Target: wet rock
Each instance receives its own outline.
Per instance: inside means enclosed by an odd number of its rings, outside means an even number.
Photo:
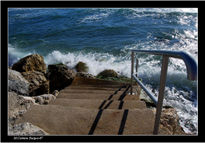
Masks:
[[[75,67],[76,71],[79,72],[83,72],[87,73],[88,71],[88,65],[87,67],[86,63],[80,61],[80,63],[79,61]]]
[[[29,93],[29,87],[30,86],[29,82],[21,75],[22,74],[14,70],[8,69],[8,90],[11,91],[15,92],[22,95],[28,95]]]
[[[37,71],[41,72],[46,73],[46,65],[44,61],[44,59],[41,55],[37,54],[32,54],[34,55],[30,55],[23,58],[18,61],[17,63],[13,64],[12,69],[20,72],[36,71]]]
[[[78,72],[76,76],[79,77],[85,78],[96,79],[94,78],[96,77],[91,74],[83,72]]]
[[[54,90],[60,90],[71,84],[73,80],[76,75],[76,72],[74,70],[66,68],[68,67],[62,64],[57,64],[55,65],[48,65],[48,71],[47,76],[50,82],[50,90],[51,94]]]
[[[9,126],[8,135],[12,135],[16,136],[21,135],[19,136],[24,135],[30,136],[31,135],[38,136],[47,135],[49,134],[42,129],[28,122],[26,122],[24,123],[16,124],[12,126],[10,123]]]
[[[48,94],[49,92],[49,82],[46,78],[44,74],[42,72],[34,71],[30,71],[26,72],[22,72],[22,74],[27,81],[29,81],[30,84],[29,89],[29,95],[31,96],[35,96],[43,94]]]
[[[108,69],[106,70],[105,70],[101,72],[97,75],[97,77],[104,78],[113,77],[117,78],[118,76],[117,72],[113,71],[115,70]]]
[[[35,101],[35,103],[42,104],[40,105],[44,104],[47,104],[51,101],[56,99],[56,97],[52,94],[44,94],[42,95],[41,95],[33,97]]]

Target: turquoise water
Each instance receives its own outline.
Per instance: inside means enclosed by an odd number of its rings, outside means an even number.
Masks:
[[[166,50],[181,50],[186,52],[192,56],[198,62],[198,13],[197,9],[177,9],[165,8],[167,9],[157,8],[155,9],[149,8],[79,8],[57,9],[53,8],[49,9],[37,8],[10,8],[8,12],[9,30],[9,42],[8,46],[9,56],[9,67],[19,59],[27,55],[35,53],[41,54],[44,58],[46,64],[52,64],[61,62],[72,68],[80,61],[86,62],[89,67],[89,73],[96,75],[104,69],[113,69],[119,73],[124,75],[130,77],[130,68],[131,64],[130,57],[130,49],[136,49],[151,50],[155,49]],[[186,71],[185,64],[180,60],[171,58],[169,64],[164,105],[165,104],[176,107],[180,118],[180,122],[186,132],[197,133],[198,123],[197,92],[197,82],[190,81],[186,79]],[[161,58],[157,56],[153,56],[142,54],[136,54],[139,61],[138,75],[146,85],[154,94],[158,95],[159,81],[161,66],[160,62]]]

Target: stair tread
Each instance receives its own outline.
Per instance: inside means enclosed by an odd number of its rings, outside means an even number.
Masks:
[[[88,134],[92,130],[92,134],[104,134],[102,135],[111,134],[118,134],[120,130],[124,134],[152,134],[154,121],[154,115],[151,109],[132,109],[126,110],[128,114],[125,116],[125,110],[111,109],[97,110],[99,109],[88,109],[76,107],[68,107],[57,105],[35,105],[27,111],[21,118],[17,120],[17,123],[25,122],[26,121],[31,123],[43,129],[47,132],[51,134],[63,135],[64,134]],[[125,120],[127,122],[122,122],[123,117],[126,117]],[[91,128],[95,125],[94,122],[97,124],[94,128]],[[102,113],[101,116],[96,116],[100,114],[98,113]],[[100,120],[95,120],[98,118]]]
[[[62,93],[92,93],[101,94],[105,93],[110,94],[114,94],[115,92],[115,91],[100,90],[91,90],[87,89],[89,90],[85,90],[71,89],[66,89],[68,90],[63,90],[59,92]],[[124,92],[124,91],[118,91],[116,92],[121,94]]]
[[[114,85],[118,86],[121,85],[119,86],[124,85],[128,85],[128,83],[126,83],[115,81],[106,80],[98,79],[90,79],[78,77],[75,77],[74,82],[73,80],[72,85],[94,85],[92,84],[97,85]]]
[[[125,97],[123,94],[112,94],[100,93],[96,94],[88,93],[79,93],[81,94],[77,93],[60,93],[57,98],[75,99],[102,99],[107,100],[105,99],[120,100],[122,98],[124,100],[139,100],[139,96],[133,95],[129,95],[127,93]]]
[[[107,87],[103,86],[104,87],[100,86],[86,85],[82,86],[69,86],[63,89],[64,90],[68,89],[72,89],[85,90],[85,89],[88,90],[88,89],[91,90],[104,90],[115,91],[121,89],[122,90],[126,88],[122,86],[114,87],[109,87],[111,86]]]
[[[127,100],[123,101],[115,100],[102,100],[92,99],[94,100],[86,99],[72,99],[58,98],[52,102],[49,103],[49,105],[58,105],[72,107],[90,108],[94,108],[99,109],[99,108],[104,109],[104,108],[111,109],[132,109],[137,108],[141,109],[146,108],[146,104],[144,102],[137,100]]]

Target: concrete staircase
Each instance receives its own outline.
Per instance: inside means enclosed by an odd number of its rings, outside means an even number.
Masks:
[[[50,134],[59,135],[74,135],[72,134],[81,135],[131,135],[152,134],[153,130],[154,122],[154,115],[152,110],[146,108],[145,102],[140,101],[138,95],[128,95],[129,90],[129,86],[128,84],[110,81],[93,79],[75,78],[71,86],[69,86],[61,90],[56,100],[51,102],[47,105],[35,105],[26,112],[17,122],[29,122],[40,127]]]

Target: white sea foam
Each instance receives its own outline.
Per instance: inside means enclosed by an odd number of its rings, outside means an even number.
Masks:
[[[192,101],[187,100],[186,98],[191,96],[192,92],[190,91],[177,90],[175,87],[166,87],[165,92],[165,99],[164,103],[165,105],[169,105],[173,107],[177,110],[177,114],[179,115],[180,119],[180,125],[182,126],[186,133],[192,133],[197,134],[198,132],[198,110],[197,106],[194,105]]]
[[[89,66],[89,70],[88,72],[94,75],[96,75],[100,72],[106,69],[112,69],[119,73],[128,77],[130,77],[131,69],[131,63],[130,58],[127,58],[127,60],[123,60],[126,58],[119,56],[118,57],[107,53],[86,53],[86,54],[81,52],[69,53],[71,52],[66,53],[62,53],[58,51],[53,51],[53,52],[44,57],[46,64],[63,63],[67,65],[68,67],[73,68],[79,61],[83,61],[84,62]],[[152,60],[153,56],[148,56],[145,58],[140,57],[139,60],[138,76],[145,79],[148,82],[155,83],[159,83],[159,79],[161,70],[161,62],[157,60]],[[176,60],[172,61],[172,59],[168,68],[167,81],[168,84],[171,85],[177,84],[178,87],[185,87],[185,86],[189,87],[193,87],[195,83],[189,82],[187,79],[186,67],[182,60]]]
[[[152,12],[167,13],[174,12],[189,13],[198,13],[198,9],[196,8],[130,8],[133,10],[137,12]]]
[[[8,44],[8,54],[9,58],[8,58],[8,63],[11,64],[8,66],[10,66],[19,60],[19,59],[31,54],[33,54],[36,52],[34,50],[32,53],[30,52],[23,52],[16,48],[15,45]],[[11,61],[9,61],[9,60],[13,60]]]
[[[9,44],[8,45],[8,52],[10,57],[11,55],[14,59],[12,60],[15,60],[11,62],[17,62],[15,61],[19,60],[19,58],[24,56],[25,53],[23,53],[17,50],[13,45]],[[7,59],[9,60],[11,59]],[[9,62],[11,61],[7,61]]]
[[[107,13],[94,14],[94,15],[85,16],[81,21],[81,23],[90,22],[101,21],[105,18],[109,16],[109,12],[105,12]]]
[[[78,53],[72,53],[62,54],[61,52],[57,51],[53,51],[53,52],[46,56],[45,58],[45,62],[48,64],[58,63],[61,62],[72,68],[80,61],[82,61],[86,63],[89,67],[89,71],[88,72],[94,75],[96,75],[100,72],[106,69],[113,69],[121,74],[129,76],[130,72],[129,68],[131,63],[129,62],[131,61],[120,61],[120,63],[118,58],[106,53],[102,54],[96,53],[92,53],[84,54],[80,52]],[[122,66],[119,66],[120,65]]]

